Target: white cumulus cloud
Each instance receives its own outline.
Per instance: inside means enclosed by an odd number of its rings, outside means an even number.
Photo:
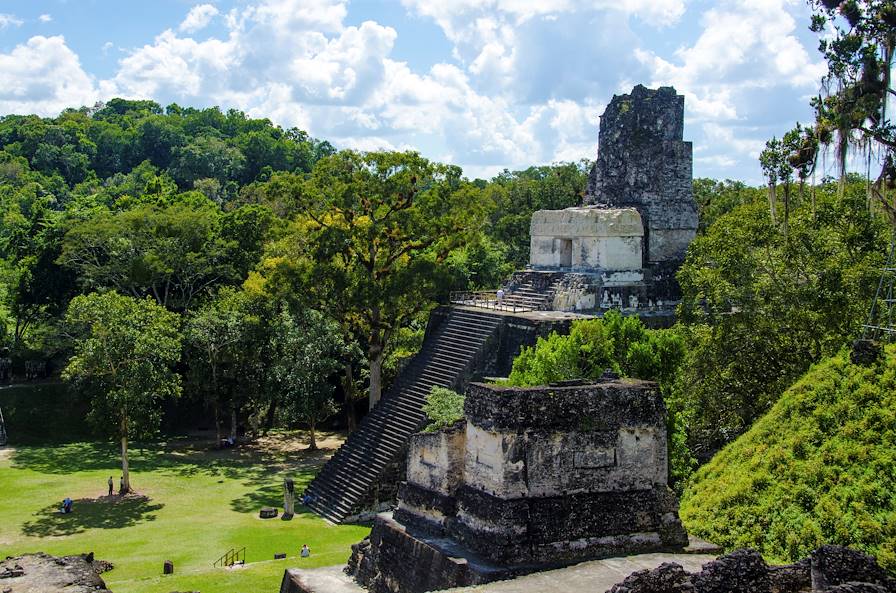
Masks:
[[[193,7],[179,26],[179,30],[188,33],[193,33],[203,29],[208,26],[212,19],[219,14],[219,10],[213,4],[201,4]]]
[[[22,25],[23,21],[14,15],[6,13],[0,13],[0,30],[7,29],[5,28],[13,26],[17,27]]]
[[[50,37],[34,36],[24,44],[16,45],[9,54],[0,54],[0,80],[6,81],[0,87],[0,113],[13,113],[22,114],[35,113],[46,116],[55,115],[65,108],[91,104],[97,99],[97,90],[92,79],[82,68],[78,56],[68,48],[63,37],[59,36]]]

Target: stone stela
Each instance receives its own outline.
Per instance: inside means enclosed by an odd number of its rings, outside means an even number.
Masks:
[[[414,434],[409,445],[406,482],[402,483],[394,516],[378,516],[369,540],[354,547],[348,570],[359,583],[376,593],[413,593],[481,583],[589,559],[687,547],[688,538],[678,518],[676,498],[667,485],[668,461],[666,434],[666,411],[655,383],[631,380],[609,380],[597,383],[527,388],[511,388],[475,383],[468,387],[464,421],[438,432]]]

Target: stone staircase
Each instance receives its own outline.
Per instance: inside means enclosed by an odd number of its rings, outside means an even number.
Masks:
[[[553,280],[550,284],[542,288],[538,287],[533,281],[529,280],[515,286],[511,289],[505,289],[503,304],[520,309],[527,309],[535,311],[544,310],[548,310],[553,300],[554,295],[561,280],[558,278]]]
[[[0,447],[7,445],[8,441],[8,438],[2,413],[2,410],[0,410]]]
[[[502,316],[483,312],[455,307],[425,341],[420,351],[405,368],[376,407],[367,415],[306,489],[307,506],[323,517],[337,523],[369,506],[386,474],[399,462],[409,437],[426,423],[422,407],[433,386],[462,390],[477,360],[502,322]]]

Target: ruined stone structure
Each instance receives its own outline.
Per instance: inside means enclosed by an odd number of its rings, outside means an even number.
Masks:
[[[564,274],[554,285],[549,303],[554,310],[598,311],[613,308],[637,311],[664,311],[670,314],[679,298],[679,291],[674,276],[697,229],[697,211],[692,192],[692,168],[691,143],[682,141],[684,98],[667,86],[653,91],[638,84],[629,95],[614,96],[601,118],[598,156],[590,175],[584,206],[554,211],[539,211],[533,214],[530,230],[530,274],[535,273]],[[508,287],[512,296],[514,286],[522,283],[521,273],[516,273]]]
[[[608,380],[594,384],[571,384],[532,388],[511,388],[475,383],[468,387],[464,422],[438,432],[417,434],[411,438],[406,475],[393,517],[378,517],[369,542],[355,547],[349,569],[363,585],[378,593],[413,593],[479,583],[587,559],[642,552],[684,548],[689,542],[677,514],[677,501],[667,486],[667,448],[664,404],[655,384],[641,381]]]
[[[585,203],[605,208],[636,208],[641,215],[645,228],[646,256],[645,263],[673,262],[682,260],[688,245],[695,236],[698,223],[697,211],[692,188],[692,144],[683,140],[684,98],[670,86],[652,90],[638,84],[629,95],[615,95],[601,117],[598,156],[590,174]]]
[[[92,553],[78,556],[56,557],[41,553],[12,557],[8,557],[0,562],[0,591],[15,593],[39,592],[44,593],[111,593],[107,588],[100,574],[113,568],[109,562],[95,560]]]
[[[589,205],[563,210],[534,212],[531,223],[531,260],[529,269],[515,273],[504,288],[499,308],[495,292],[488,301],[472,293],[451,300],[457,306],[433,312],[422,349],[405,368],[381,401],[306,489],[308,507],[333,522],[353,521],[367,512],[390,507],[403,474],[407,440],[424,422],[422,406],[433,385],[462,391],[470,380],[508,375],[513,358],[523,346],[535,344],[535,338],[557,328],[563,334],[570,322],[563,315],[579,312],[594,316],[613,308],[640,315],[647,326],[662,327],[672,324],[679,291],[674,274],[696,227],[696,210],[690,191],[691,173],[690,144],[682,142],[683,100],[671,87],[652,91],[639,86],[629,95],[615,97],[605,112],[600,132],[600,150],[588,193]],[[624,174],[617,174],[611,169],[623,166]]]
[[[871,556],[843,547],[827,545],[818,549],[807,558],[790,565],[769,566],[757,551],[746,549],[737,550],[703,565],[702,570],[690,573],[675,563],[664,564],[653,570],[642,570],[634,573],[610,589],[609,593],[857,593],[887,593],[896,591],[896,580],[888,575]]]

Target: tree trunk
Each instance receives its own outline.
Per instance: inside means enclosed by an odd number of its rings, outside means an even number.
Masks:
[[[123,495],[129,492],[131,488],[129,478],[128,445],[128,439],[127,435],[128,427],[127,418],[123,416],[121,423],[121,451],[122,473],[122,488],[120,494]]]
[[[231,425],[230,436],[235,444],[237,437],[237,407],[235,403],[231,405]]]
[[[773,225],[777,225],[776,200],[776,184],[770,182],[768,188],[769,189],[768,194],[771,220]]]
[[[273,428],[277,406],[277,399],[272,399],[269,405],[266,413],[265,420],[263,426],[262,434],[266,436],[271,428]]]
[[[216,446],[220,446],[222,438],[222,425],[220,411],[220,404],[216,397],[213,404],[214,414],[214,418],[216,429],[216,440],[215,442]]]
[[[318,448],[316,443],[316,439],[315,422],[312,420],[309,424],[309,429],[310,443],[308,449],[311,450],[317,450]]]
[[[789,233],[789,221],[790,199],[790,186],[789,182],[785,182],[784,187],[784,231],[785,241],[788,237]]]
[[[382,346],[378,345],[370,345],[368,352],[370,369],[369,409],[373,409],[381,399],[382,383],[382,368],[384,353]]]
[[[349,434],[353,432],[357,429],[357,422],[354,410],[355,395],[353,373],[353,368],[351,363],[347,363],[345,367],[344,383],[343,387],[344,395],[346,419]]]

